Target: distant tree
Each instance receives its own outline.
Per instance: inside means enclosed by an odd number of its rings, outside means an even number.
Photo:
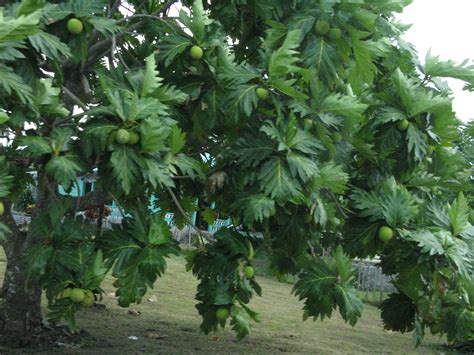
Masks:
[[[399,37],[407,27],[394,20],[393,12],[401,12],[410,0],[297,0],[127,1],[82,0],[58,1],[1,1],[0,18],[0,201],[2,245],[8,258],[0,308],[0,333],[3,340],[20,343],[42,330],[41,293],[46,291],[50,322],[64,320],[74,329],[76,312],[102,293],[101,281],[111,271],[121,307],[138,302],[166,268],[166,257],[181,252],[164,221],[164,212],[174,212],[177,226],[185,225],[198,200],[216,204],[216,210],[231,217],[235,228],[221,229],[210,242],[203,234],[187,257],[189,268],[199,280],[196,298],[204,333],[230,323],[239,338],[246,336],[258,314],[247,306],[253,295],[262,293],[251,268],[255,251],[266,249],[275,273],[298,275],[293,293],[304,302],[303,318],[327,318],[337,308],[344,320],[354,326],[363,311],[350,258],[380,256],[384,273],[391,276],[398,291],[380,305],[386,330],[413,331],[418,345],[426,330],[447,335],[450,344],[468,344],[474,337],[473,218],[468,216],[473,202],[473,126],[463,129],[452,110],[451,92],[441,78],[450,77],[465,81],[468,91],[474,88],[474,66],[443,61],[429,54],[422,64],[413,48]],[[114,199],[127,215],[122,225],[106,231],[79,216],[77,212],[98,209],[99,220],[107,200]],[[20,203],[26,187],[35,185],[36,205],[28,231],[19,230],[11,214],[12,203]],[[70,191],[80,175],[96,174],[98,189],[78,198],[58,194],[58,185]],[[160,212],[152,215],[147,208],[152,195]],[[172,5],[182,6],[178,18],[169,14]],[[215,215],[206,208],[202,217],[209,223]]]

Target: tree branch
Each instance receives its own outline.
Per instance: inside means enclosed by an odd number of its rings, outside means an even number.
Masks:
[[[122,216],[122,218],[126,218],[126,215],[124,210],[116,197],[111,193],[110,194],[110,195],[117,205]]]
[[[113,14],[118,10],[121,5],[122,0],[116,0],[115,2],[109,10],[108,13],[108,17],[112,17]]]
[[[344,219],[348,218],[348,216],[345,212],[343,207],[342,207],[334,194],[329,190],[325,188],[322,188],[321,191],[323,193],[332,200],[335,204],[338,211]]]
[[[108,38],[92,45],[89,49],[88,56],[88,60],[85,67],[88,67],[96,62],[100,58],[96,55],[102,52],[110,47],[113,38]],[[158,17],[158,15],[165,13],[173,4],[177,2],[177,0],[169,0],[163,4],[163,7],[159,10],[151,14],[147,15],[147,17]],[[126,28],[127,32],[123,32],[119,33],[115,36],[115,41],[119,42],[118,41],[124,37],[127,33],[132,31],[138,28],[142,24],[139,22],[133,24]],[[136,14],[129,17],[137,16],[140,14]]]
[[[80,107],[85,111],[89,110],[88,109],[87,105],[84,104],[77,96],[64,86],[62,88],[64,93],[73,101]]]
[[[162,14],[167,12],[171,7],[172,6],[177,2],[179,1],[177,0],[168,0],[167,2],[163,4],[163,7],[156,13],[162,13]]]
[[[190,218],[186,212],[181,205],[178,199],[171,188],[167,186],[167,189],[171,196],[174,203],[178,209],[178,210],[186,220],[187,224],[199,234],[200,236],[209,241],[213,241],[213,240],[209,234],[210,233],[206,233],[195,226],[190,219]]]

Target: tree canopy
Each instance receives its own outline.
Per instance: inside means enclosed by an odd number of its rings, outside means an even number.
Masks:
[[[65,289],[78,288],[100,295],[102,279],[111,271],[121,307],[139,302],[166,269],[166,257],[182,252],[164,220],[164,212],[174,212],[177,226],[186,225],[198,199],[215,203],[215,209],[232,217],[233,227],[220,229],[211,239],[199,235],[193,250],[187,253],[188,267],[200,282],[195,295],[204,333],[229,323],[240,339],[249,334],[252,321],[259,321],[258,311],[247,306],[251,298],[264,292],[246,267],[251,266],[255,253],[266,254],[276,275],[297,275],[293,293],[303,301],[303,318],[325,319],[337,310],[345,321],[355,326],[364,308],[356,289],[351,259],[379,256],[384,273],[391,276],[397,291],[380,305],[385,329],[413,333],[419,345],[427,328],[433,333],[446,334],[451,345],[474,341],[474,234],[473,201],[474,124],[461,124],[452,109],[452,93],[443,78],[455,78],[466,82],[465,90],[474,90],[474,65],[442,60],[431,54],[420,60],[414,48],[401,37],[407,26],[396,21],[393,13],[400,12],[411,0],[295,0],[129,1],[81,0],[59,1],[24,0],[0,2],[0,75],[0,197],[7,209],[0,225],[5,250],[24,234],[25,247],[18,249],[28,277],[38,280],[48,298],[50,321],[64,320],[74,329],[76,312],[85,304],[64,296]],[[102,208],[109,199],[117,201],[126,216],[122,224],[107,230],[86,222],[77,212],[90,208]],[[10,208],[30,184],[36,185],[37,204],[27,233],[11,223]],[[97,176],[97,189],[81,198],[58,194],[58,185],[70,191],[78,177],[88,173]],[[151,195],[160,212],[152,214],[148,208]],[[175,17],[170,9],[179,3],[180,13]]]

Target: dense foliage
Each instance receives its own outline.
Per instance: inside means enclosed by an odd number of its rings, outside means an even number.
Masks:
[[[146,208],[151,195],[162,212],[174,211],[177,225],[184,226],[198,199],[216,203],[216,210],[231,216],[235,227],[219,231],[212,242],[197,237],[195,250],[188,255],[189,267],[199,280],[196,298],[204,332],[210,332],[229,322],[241,338],[249,333],[251,320],[259,320],[258,314],[247,306],[253,295],[262,293],[250,269],[254,251],[266,250],[274,273],[298,275],[293,293],[304,301],[304,317],[326,318],[336,309],[353,326],[363,311],[350,258],[380,257],[384,273],[392,276],[397,290],[380,306],[386,329],[414,332],[418,344],[426,330],[447,335],[450,343],[459,344],[474,341],[474,256],[473,197],[474,124],[463,127],[453,114],[451,92],[442,78],[450,77],[466,81],[466,90],[474,90],[474,66],[444,61],[430,54],[420,63],[414,48],[399,37],[407,27],[394,20],[393,13],[401,11],[411,0],[295,0],[129,1],[81,0],[59,1],[23,0],[0,9],[0,131],[3,137],[0,149],[0,199],[20,204],[28,185],[35,184],[38,201],[27,236],[32,245],[22,252],[29,275],[40,281],[47,294],[52,322],[65,319],[72,328],[83,297],[72,297],[67,289],[82,289],[100,296],[100,283],[109,270],[116,279],[118,303],[125,307],[140,300],[166,268],[166,257],[180,251],[160,213],[152,215]],[[108,231],[91,225],[76,213],[86,208],[102,208],[107,200],[116,199],[126,215],[123,224]],[[97,175],[97,192],[81,199],[58,195],[58,185],[71,190],[78,176],[88,173]],[[5,246],[18,235],[0,223]],[[175,3],[182,6],[177,18],[170,12]]]

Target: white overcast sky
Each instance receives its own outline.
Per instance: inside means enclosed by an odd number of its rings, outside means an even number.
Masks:
[[[474,11],[474,0],[414,0],[398,18],[402,23],[412,24],[412,28],[406,32],[405,39],[416,46],[423,63],[427,52],[431,49],[431,53],[438,56],[443,60],[451,59],[457,62],[461,62],[466,59],[474,59],[474,25],[472,18]],[[474,119],[474,93],[462,91],[463,83],[457,80],[450,80],[449,84],[454,92],[454,109],[460,119],[466,121]]]

